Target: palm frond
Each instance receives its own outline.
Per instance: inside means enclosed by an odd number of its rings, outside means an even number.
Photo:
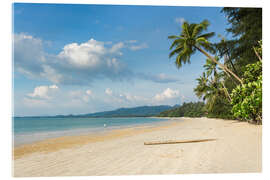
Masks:
[[[181,51],[183,48],[183,46],[178,46],[178,47],[171,52],[170,51],[169,58],[170,58],[176,54],[177,53],[181,52]]]
[[[214,36],[215,34],[215,32],[211,32],[209,33],[203,34],[197,37],[199,38],[204,37],[202,38],[208,39]]]
[[[184,39],[178,39],[174,40],[170,47],[171,50],[174,46],[175,46],[181,43],[182,42],[183,44]]]
[[[200,23],[203,27],[203,30],[207,30],[207,29],[210,24],[208,20],[204,20]]]
[[[184,22],[182,25],[182,36],[186,37],[186,38],[190,37],[189,27],[189,23],[188,22]]]
[[[213,45],[208,41],[204,38],[197,39],[196,43],[200,45],[199,46],[203,47],[205,50],[214,54],[216,51]]]
[[[193,31],[193,32],[192,36],[195,37],[201,34],[203,32],[201,31],[207,30],[208,25],[209,27],[209,22],[206,20],[202,21],[201,23],[197,24],[196,25]]]
[[[169,36],[168,35],[168,39],[172,39],[181,38],[181,36],[173,35]]]

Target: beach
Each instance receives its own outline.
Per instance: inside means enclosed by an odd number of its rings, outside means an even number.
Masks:
[[[164,122],[158,123],[153,126],[149,125],[145,125],[114,130],[105,133],[74,136],[66,136],[48,139],[30,144],[21,145],[14,148],[14,153],[13,172],[15,177],[60,176],[79,176],[112,175],[135,175],[158,174],[211,173],[236,173],[261,172],[262,156],[262,126],[249,124],[245,122],[227,120],[203,118],[173,118]],[[173,144],[149,145],[144,145],[145,142],[160,141],[174,141],[197,140],[199,139],[214,139],[210,141]]]

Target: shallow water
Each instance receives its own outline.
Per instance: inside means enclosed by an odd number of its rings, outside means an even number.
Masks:
[[[30,143],[51,138],[59,137],[64,136],[79,135],[93,133],[98,133],[114,129],[119,129],[125,127],[134,127],[140,125],[153,124],[165,121],[168,119],[158,118],[139,117],[133,118],[81,118],[77,117],[67,118],[49,118],[19,117],[21,118],[15,117],[13,120],[14,145],[16,146]]]

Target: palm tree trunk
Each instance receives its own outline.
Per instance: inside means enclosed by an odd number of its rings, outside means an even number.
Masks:
[[[229,61],[232,67],[235,74],[237,75],[237,72],[235,67],[233,63],[228,54],[226,55],[227,57],[224,56],[225,60]],[[224,62],[224,64],[225,64],[225,63]]]
[[[229,78],[232,78],[232,81],[235,85],[238,85],[238,81],[234,78],[233,79],[231,74],[226,71],[224,71]]]
[[[229,93],[228,92],[227,88],[225,86],[224,82],[222,80],[221,83],[224,89],[225,93],[227,96],[230,102],[232,101],[232,100]]]
[[[243,82],[238,76],[225,66],[217,61],[216,60],[216,59],[211,56],[205,51],[199,47],[197,46],[194,47],[210,59],[217,64],[225,71],[226,71],[236,78],[242,85],[243,83]]]
[[[255,53],[259,60],[262,61],[262,59],[259,55],[256,49],[253,47]]]

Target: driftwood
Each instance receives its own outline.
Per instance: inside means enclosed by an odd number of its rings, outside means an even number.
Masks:
[[[203,142],[210,141],[214,141],[217,139],[200,139],[196,140],[190,140],[174,141],[160,141],[148,142],[144,142],[144,145],[156,145],[165,144],[169,144],[184,143],[192,143]]]

